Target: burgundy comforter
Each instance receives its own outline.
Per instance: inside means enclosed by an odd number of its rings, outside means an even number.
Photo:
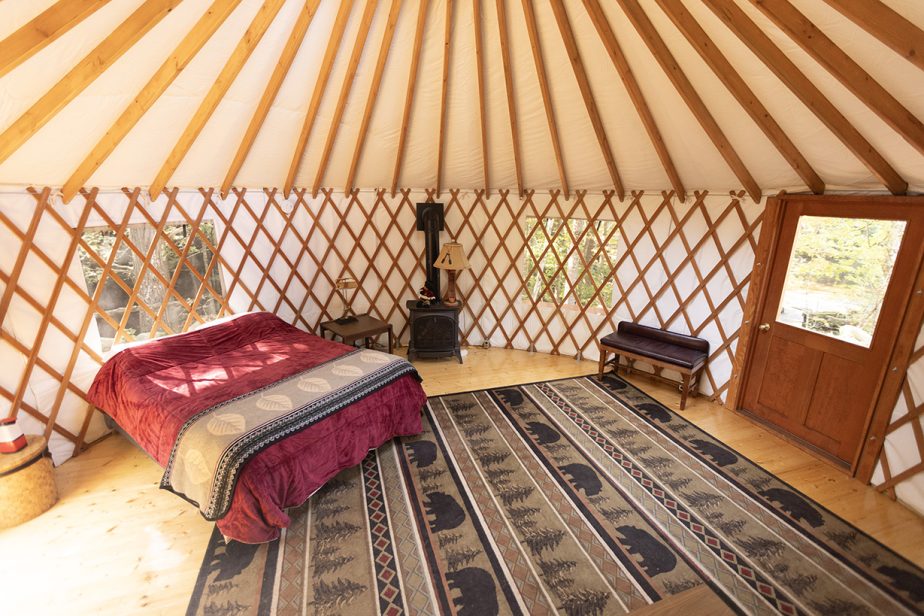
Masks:
[[[161,339],[121,351],[103,366],[89,391],[89,401],[107,413],[162,466],[166,465],[179,430],[190,417],[219,403],[300,372],[348,352],[351,347],[308,334],[267,313],[255,313],[181,335]],[[396,436],[418,434],[421,430],[421,408],[427,399],[415,375],[406,375],[309,428],[285,438],[254,456],[241,471],[229,513],[216,523],[224,536],[250,544],[272,540],[291,522],[284,508],[299,505],[339,471],[360,463],[368,451]]]

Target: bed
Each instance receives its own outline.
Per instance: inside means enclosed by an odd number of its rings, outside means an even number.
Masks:
[[[275,539],[290,521],[285,509],[300,504],[341,470],[359,464],[368,452],[397,436],[418,434],[421,430],[421,410],[426,400],[418,374],[408,362],[395,356],[347,346],[306,333],[267,313],[250,313],[188,333],[153,340],[118,352],[103,365],[88,393],[89,401],[112,418],[118,426],[166,470],[160,485],[198,506],[206,519],[214,519],[225,538],[255,544]],[[199,477],[203,455],[219,469],[203,489]]]

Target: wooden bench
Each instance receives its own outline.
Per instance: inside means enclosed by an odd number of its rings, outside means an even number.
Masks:
[[[687,335],[667,331],[622,320],[618,325],[617,331],[602,338],[599,342],[599,378],[602,380],[608,355],[613,352],[614,373],[618,374],[620,356],[626,356],[626,375],[632,374],[634,361],[642,361],[654,365],[655,377],[666,380],[661,374],[664,367],[680,373],[682,379],[680,409],[684,410],[688,394],[696,395],[700,374],[706,364],[709,353],[709,342],[703,339]]]

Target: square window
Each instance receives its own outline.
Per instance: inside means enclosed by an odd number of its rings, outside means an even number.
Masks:
[[[89,295],[93,297],[101,284],[96,319],[104,353],[120,342],[151,338],[166,334],[186,331],[193,322],[213,320],[219,316],[222,306],[220,298],[223,294],[221,270],[211,247],[215,245],[215,227],[211,221],[203,221],[197,231],[192,225],[178,223],[165,225],[159,236],[154,226],[147,224],[128,225],[124,238],[118,238],[115,229],[108,227],[87,228],[82,235],[85,245],[80,245],[79,256]],[[112,259],[111,271],[104,277],[105,266]]]
[[[526,217],[526,246],[524,252],[523,270],[526,283],[522,298],[535,301],[588,308],[611,308],[616,287],[613,272],[616,261],[618,241],[615,220],[596,220]]]

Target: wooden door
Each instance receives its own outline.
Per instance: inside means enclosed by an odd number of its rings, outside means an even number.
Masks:
[[[906,201],[898,203],[803,199],[788,197],[768,272],[763,304],[755,315],[757,327],[743,387],[742,408],[843,462],[851,464],[859,448],[889,361],[924,250],[924,208]]]

